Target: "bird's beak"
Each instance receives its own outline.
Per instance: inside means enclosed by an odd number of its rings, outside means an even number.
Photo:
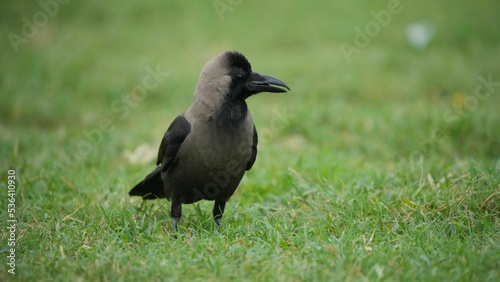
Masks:
[[[277,93],[286,92],[290,89],[288,85],[284,82],[274,77],[268,75],[252,72],[250,81],[247,84],[247,89],[252,92],[256,93],[263,92],[270,92]]]

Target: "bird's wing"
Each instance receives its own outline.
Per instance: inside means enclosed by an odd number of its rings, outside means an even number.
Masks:
[[[173,121],[164,135],[160,145],[156,165],[162,164],[162,171],[165,172],[171,165],[176,156],[179,149],[181,145],[189,133],[191,128],[190,124],[184,116],[185,115],[181,114]]]
[[[157,159],[157,165],[162,164],[163,160],[163,165],[157,167],[154,171],[149,174],[129,192],[129,196],[140,196],[144,199],[154,199],[167,197],[171,197],[165,194],[163,183],[161,176],[161,172],[167,170],[171,165],[182,143],[190,131],[190,124],[182,114],[175,119],[169,127],[162,140]]]
[[[246,169],[247,171],[251,169],[256,159],[257,153],[258,135],[254,124],[253,131],[253,136],[252,151],[252,155],[248,163]]]

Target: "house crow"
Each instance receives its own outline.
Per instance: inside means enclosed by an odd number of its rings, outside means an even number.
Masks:
[[[195,91],[192,106],[175,118],[164,135],[160,145],[156,163],[157,167],[129,192],[129,196],[140,196],[144,199],[168,198],[171,202],[171,214],[175,231],[181,216],[182,204],[188,204],[203,200],[214,200],[213,217],[219,228],[226,203],[237,188],[245,172],[251,169],[256,159],[258,138],[256,129],[245,101],[248,97],[261,92],[285,92],[290,89],[284,82],[271,76],[253,72],[247,59],[240,52],[228,51],[213,58],[202,69]]]

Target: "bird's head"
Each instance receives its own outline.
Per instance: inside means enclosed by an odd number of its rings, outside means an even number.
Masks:
[[[233,51],[226,51],[211,59],[204,67],[200,75],[200,79],[196,88],[195,99],[201,99],[205,102],[215,106],[222,101],[243,101],[247,98],[255,94],[262,92],[273,92],[275,93],[286,92],[290,89],[286,83],[272,76],[253,72],[250,64],[246,58],[241,53]]]

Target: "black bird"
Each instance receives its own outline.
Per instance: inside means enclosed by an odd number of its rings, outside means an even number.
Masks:
[[[239,52],[227,51],[211,59],[202,70],[195,91],[192,106],[175,118],[164,135],[159,150],[155,170],[148,175],[129,192],[129,196],[140,196],[144,199],[168,198],[171,202],[171,214],[175,231],[181,216],[182,204],[189,204],[202,200],[215,200],[213,211],[214,220],[219,227],[226,203],[235,191],[246,171],[251,169],[256,159],[258,138],[257,133],[245,100],[252,95],[262,92],[285,92],[290,89],[284,82],[271,76],[253,72],[247,59]]]

